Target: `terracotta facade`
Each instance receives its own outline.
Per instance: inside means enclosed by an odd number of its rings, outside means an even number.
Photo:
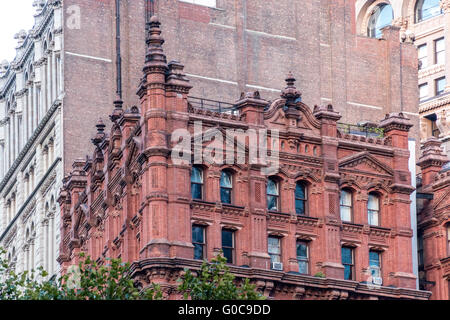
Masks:
[[[415,277],[412,270],[410,212],[411,177],[408,168],[408,132],[412,125],[402,113],[389,114],[379,124],[385,135],[369,137],[342,133],[337,128],[337,121],[342,117],[330,105],[311,108],[301,102],[301,95],[291,74],[286,78],[287,86],[282,92],[281,97],[270,102],[262,99],[259,92],[243,94],[230,112],[214,112],[196,107],[188,98],[191,87],[179,62],[166,63],[159,21],[155,17],[151,19],[143,81],[139,87],[140,107],[123,108],[122,101],[116,101],[111,117],[112,127],[109,135],[105,131],[105,124],[99,120],[93,141],[95,148],[94,156],[74,162],[71,174],[65,178],[59,199],[62,220],[60,254],[59,258],[63,271],[77,262],[78,253],[85,252],[94,258],[117,257],[133,263],[133,275],[145,286],[151,281],[161,283],[167,298],[178,298],[173,289],[184,268],[198,269],[202,261],[194,259],[202,247],[201,257],[210,259],[222,249],[231,257],[232,270],[239,278],[249,277],[265,295],[278,299],[376,299],[393,298],[428,299],[429,292],[415,290]],[[175,131],[184,129],[195,136],[189,144],[195,154],[196,143],[194,125],[201,120],[203,137],[229,129],[260,129],[279,130],[279,140],[267,138],[271,155],[278,149],[270,143],[279,143],[279,171],[270,176],[263,175],[261,168],[265,165],[220,165],[203,163],[197,167],[202,173],[202,191],[196,201],[192,197],[193,165],[173,161]],[[228,172],[232,182],[228,192],[231,198],[222,195],[221,172]],[[378,206],[370,205],[371,215],[375,211],[379,223],[368,224],[368,204],[370,197],[377,199]],[[379,264],[377,281],[369,277],[373,265]],[[269,181],[273,181],[276,192],[267,195]],[[299,181],[304,187],[304,195],[295,191]],[[346,248],[349,260],[343,260],[341,248]],[[250,146],[245,139],[244,153],[248,156]],[[204,230],[204,239],[199,239],[198,230]],[[194,240],[192,232],[193,226],[198,226]],[[351,195],[343,200],[342,190]],[[349,222],[341,221],[348,212]],[[205,151],[208,144],[201,144],[200,149]],[[299,245],[308,247],[302,254]],[[268,211],[269,199],[274,206]]]
[[[441,148],[441,143],[435,138],[430,138],[425,143],[423,147],[423,154],[419,162],[422,172],[418,186],[418,217],[420,286],[424,289],[432,292],[431,299],[442,300],[450,300],[450,217],[449,212],[450,174],[448,162],[449,160]]]

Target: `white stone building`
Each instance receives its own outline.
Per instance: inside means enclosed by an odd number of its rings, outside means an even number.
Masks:
[[[419,68],[418,73],[418,99],[420,100],[419,109],[421,138],[422,142],[432,136],[441,140],[448,155],[450,156],[450,19],[450,0],[356,0],[356,30],[360,35],[379,37],[381,27],[392,24],[401,28],[402,41],[413,41],[418,49]]]
[[[63,41],[62,32],[62,8],[61,1],[35,1],[36,10],[34,27],[29,32],[21,31],[15,36],[18,41],[16,58],[10,63],[3,61],[0,67],[0,246],[7,250],[8,259],[15,265],[17,271],[32,270],[42,265],[51,275],[59,271],[57,262],[59,235],[59,215],[56,199],[63,177],[61,138],[62,126],[63,73],[61,59]]]

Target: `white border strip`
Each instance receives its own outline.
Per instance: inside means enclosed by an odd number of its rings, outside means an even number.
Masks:
[[[362,104],[353,102],[347,102],[348,104],[356,106],[370,108],[380,110],[384,109],[381,107],[370,105]]]
[[[414,116],[420,116],[419,113],[415,113],[411,112],[401,111],[402,113]]]
[[[112,61],[113,60],[97,57],[91,56],[79,54],[66,51],[65,52],[66,54],[79,57],[84,58],[95,60],[111,63]]]
[[[281,92],[281,90],[277,89],[264,87],[260,86],[252,85],[247,84],[246,87],[257,89],[270,91],[275,92]]]
[[[229,29],[231,29],[235,30],[236,28],[237,27],[227,25],[219,24],[210,22],[209,24],[213,26],[221,27]]]
[[[186,73],[186,76],[197,78],[203,79],[206,80],[220,82],[234,85],[238,85],[238,83],[237,82],[231,81],[220,79],[207,77],[198,75],[190,74]]]
[[[293,41],[297,41],[297,39],[296,38],[279,35],[276,35],[263,32],[247,29],[246,30],[247,32],[256,34],[264,36],[272,37],[276,38],[289,40]]]

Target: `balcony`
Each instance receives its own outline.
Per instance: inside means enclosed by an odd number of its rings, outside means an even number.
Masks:
[[[381,128],[379,128],[375,125],[367,123],[364,123],[356,125],[349,124],[343,123],[338,123],[337,126],[338,130],[343,134],[349,134],[353,135],[364,136],[367,138],[384,138],[384,130]]]
[[[223,113],[232,115],[237,116],[239,115],[239,111],[236,106],[230,103],[202,98],[188,96],[189,109],[194,110],[204,110],[209,111],[215,113]]]

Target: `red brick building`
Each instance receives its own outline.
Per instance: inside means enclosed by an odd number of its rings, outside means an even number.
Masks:
[[[110,134],[105,133],[105,125],[100,120],[93,142],[95,146],[94,156],[74,162],[72,172],[65,180],[59,201],[62,219],[60,255],[58,259],[64,271],[77,261],[77,253],[85,252],[94,258],[117,257],[133,263],[133,274],[144,286],[152,281],[161,283],[167,297],[178,298],[173,289],[184,268],[199,268],[202,259],[210,259],[222,250],[237,277],[249,277],[265,295],[278,299],[428,299],[429,292],[416,290],[412,264],[410,214],[410,195],[413,190],[408,165],[408,132],[412,125],[403,113],[392,113],[379,123],[382,134],[350,135],[337,130],[337,122],[342,116],[330,106],[315,106],[312,111],[303,101],[292,74],[286,78],[287,86],[278,98],[270,102],[262,99],[259,92],[243,94],[234,106],[222,105],[222,110],[214,111],[200,107],[206,102],[188,98],[191,87],[179,62],[168,62],[162,48],[163,41],[157,18],[152,18],[143,79],[139,87],[140,107],[123,108],[121,100],[115,103]],[[251,164],[192,164],[174,162],[173,157],[179,140],[173,136],[180,131],[190,132],[188,159],[195,158],[197,150],[206,151],[210,145],[197,142],[198,136],[218,142],[216,134],[228,129],[253,130],[269,129],[272,135],[266,139],[272,156],[279,154],[279,170],[269,175],[263,175],[265,163]],[[243,142],[225,139],[221,145],[241,146],[248,161],[252,147],[250,137]],[[203,127],[200,136],[195,127],[200,121]],[[274,132],[279,132],[279,139],[274,138]],[[233,152],[233,159],[240,154]]]
[[[450,173],[448,164],[449,160],[442,150],[439,141],[435,138],[429,138],[422,148],[423,154],[418,164],[422,170],[421,181],[418,185],[418,216],[419,256],[419,274],[421,288],[432,292],[431,299],[442,300],[450,300],[450,220],[449,209],[450,201],[449,197],[450,189]]]

